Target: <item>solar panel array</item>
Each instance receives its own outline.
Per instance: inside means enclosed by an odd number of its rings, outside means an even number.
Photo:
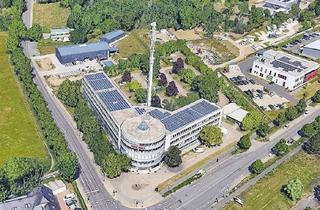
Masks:
[[[110,90],[112,91],[107,91],[99,92],[97,93],[100,98],[105,105],[111,112],[120,110],[130,108],[130,106],[127,102],[117,90]]]
[[[161,112],[160,110],[156,109],[153,110],[149,112],[150,116],[153,116],[151,117],[156,118],[160,120],[171,115],[169,112]]]
[[[135,109],[139,115],[141,115],[147,111],[143,108],[136,107]]]
[[[294,71],[300,72],[307,68],[308,67],[303,66],[301,62],[299,61],[293,61],[289,58],[285,56],[284,56],[276,60],[272,61],[271,64],[276,68],[281,68],[285,71],[287,72]]]
[[[106,76],[101,72],[99,73],[94,74],[90,74],[83,76],[89,81],[90,80],[105,79],[106,79]]]
[[[178,129],[207,115],[217,110],[219,108],[205,101],[202,101],[188,108],[182,110],[170,116],[161,119],[161,122],[165,125],[166,129],[172,132],[173,131]],[[150,114],[152,117],[151,113]]]
[[[114,87],[110,81],[106,79],[102,78],[104,79],[88,80],[88,81],[92,88],[96,91],[100,90],[109,89]]]

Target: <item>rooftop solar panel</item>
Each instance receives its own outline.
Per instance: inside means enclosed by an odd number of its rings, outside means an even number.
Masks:
[[[187,123],[180,120],[180,119],[173,116],[172,116],[165,118],[160,121],[163,123],[167,130],[171,131],[171,132],[181,127],[182,127],[187,124]]]
[[[169,112],[161,112],[160,110],[156,109],[153,110],[148,113],[151,115],[151,116],[160,120],[171,115]]]
[[[109,80],[105,79],[99,79],[95,80],[90,80],[88,81],[92,88],[96,91],[100,90],[109,89],[114,87]]]
[[[198,103],[190,107],[190,108],[199,113],[203,115],[206,115],[217,110],[219,108],[215,106],[214,105],[209,103],[205,101],[202,101]]]
[[[130,106],[127,102],[117,90],[110,90],[112,91],[107,91],[99,92],[97,93],[100,98],[109,110],[110,112],[120,110],[126,109],[131,107]]]
[[[99,73],[94,74],[90,74],[83,76],[89,81],[90,80],[94,80],[106,78],[106,76],[101,72]]]
[[[202,116],[204,116],[199,113],[193,110],[188,108],[188,109],[183,110],[173,115],[178,118],[187,123],[193,122],[194,121],[202,117]]]
[[[139,113],[137,114],[141,115],[147,111],[143,108],[136,107],[135,110]]]

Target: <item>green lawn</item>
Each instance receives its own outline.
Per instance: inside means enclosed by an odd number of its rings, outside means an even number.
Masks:
[[[300,99],[304,97],[306,97],[308,99],[312,97],[318,89],[319,91],[320,89],[320,81],[319,83],[317,78],[312,81],[306,84],[299,92],[295,93],[295,97],[298,99]]]
[[[52,28],[57,28],[66,27],[68,17],[71,11],[67,8],[63,8],[59,6],[59,2],[55,2],[57,3],[35,4],[34,3],[33,10],[33,23],[35,23],[39,24],[44,27],[51,29]]]
[[[115,44],[119,49],[119,53],[122,58],[126,58],[135,53],[142,53],[140,54],[147,52],[149,49],[149,31],[146,29],[137,29],[130,32],[127,37],[121,40]]]
[[[1,65],[0,72],[0,166],[9,158],[15,156],[37,157],[47,166],[49,166],[50,160],[44,143],[37,129],[36,124],[31,112],[30,108],[20,87],[17,83],[14,73],[10,65],[8,55],[5,48],[6,44],[7,35],[3,33],[0,33],[0,61]]]
[[[320,164],[319,166],[320,157],[313,155],[309,155],[303,152],[301,152],[296,155],[281,165],[262,179],[255,185],[245,192],[240,195],[244,202],[244,206],[242,207],[235,203],[233,203],[224,208],[226,210],[247,209],[245,210],[274,210],[287,210],[294,206],[296,203],[288,199],[281,191],[283,185],[287,184],[288,180],[297,177],[303,182],[305,190],[305,195],[312,193],[312,185],[320,182]]]
[[[38,42],[38,46],[37,46],[39,51],[41,55],[52,54],[54,54],[56,48],[61,46],[73,44],[70,42],[61,42],[53,41],[50,39],[43,39]]]

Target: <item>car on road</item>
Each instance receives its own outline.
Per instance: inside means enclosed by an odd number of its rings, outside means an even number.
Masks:
[[[285,124],[284,128],[288,128],[290,126],[287,124]]]

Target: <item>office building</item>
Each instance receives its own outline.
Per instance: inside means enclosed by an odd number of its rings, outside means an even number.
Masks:
[[[268,50],[263,53],[258,59],[254,61],[251,71],[251,75],[252,74],[259,77],[284,87],[291,91],[296,89],[302,86],[307,82],[316,77],[319,68],[319,64],[315,62],[306,60],[299,57],[288,54],[280,51]]]
[[[119,40],[124,37],[125,37],[125,34],[123,30],[117,30],[107,33],[101,37],[100,41],[110,43],[108,44],[113,43]]]
[[[171,145],[175,145],[184,152],[191,150],[200,144],[198,137],[202,128],[207,125],[215,125],[219,127],[221,122],[221,108],[205,99],[201,99],[177,110],[172,112],[159,108],[144,106],[133,106],[117,88],[104,72],[98,72],[85,75],[83,81],[84,97],[100,120],[103,127],[109,135],[111,141],[119,152],[126,154],[132,159],[132,164],[133,168],[142,170],[155,168],[160,165],[165,152]]]

